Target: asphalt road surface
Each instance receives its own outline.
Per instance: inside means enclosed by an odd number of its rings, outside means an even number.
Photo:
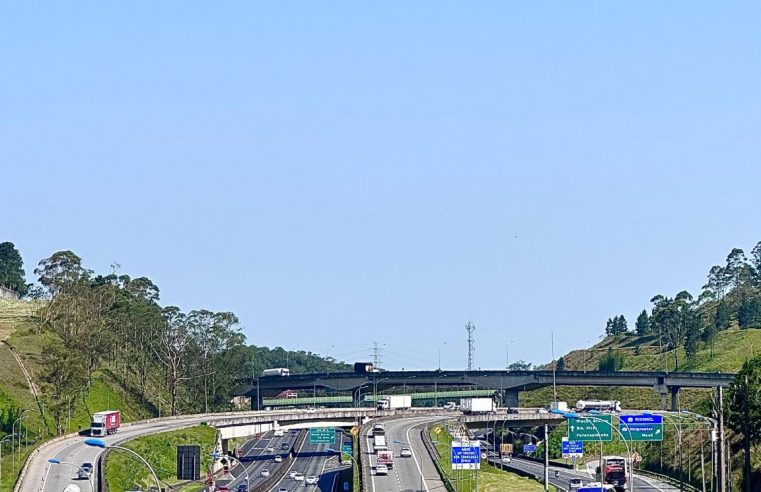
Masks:
[[[445,491],[444,486],[420,436],[420,431],[428,424],[440,419],[440,417],[411,417],[389,420],[384,423],[389,450],[393,450],[394,462],[392,467],[387,475],[375,475],[376,459],[376,454],[370,454],[371,472],[371,492]],[[403,447],[412,449],[413,457],[400,458],[400,451]],[[368,449],[372,450],[372,440],[368,444]],[[393,443],[400,440],[401,444]]]

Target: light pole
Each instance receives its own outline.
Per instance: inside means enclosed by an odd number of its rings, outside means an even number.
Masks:
[[[713,490],[714,482],[716,476],[717,452],[718,430],[718,423],[715,419],[693,412],[686,410],[682,410],[680,413],[691,416],[694,418],[707,422],[710,427],[711,455],[712,468],[711,485],[711,490]],[[705,492],[705,476],[703,452],[703,446],[701,446],[701,473],[703,480],[703,489]]]
[[[441,348],[442,344],[446,346],[446,342],[445,341],[438,345],[438,370],[441,371]]]
[[[417,377],[414,375],[412,376],[406,377],[403,382],[403,393],[406,394],[406,383],[408,379],[412,379]]]
[[[509,340],[509,341],[506,345],[506,370],[508,371],[510,370],[509,359],[509,350],[510,344],[511,344],[515,341],[513,340]]]
[[[140,455],[134,451],[128,448],[116,445],[109,445],[104,440],[95,438],[85,439],[84,444],[86,445],[103,449],[115,449],[127,452],[133,455],[144,464],[146,465],[153,477],[159,492],[161,490],[161,484],[155,472],[148,462]]]
[[[27,409],[24,409],[16,420],[13,422],[11,435],[16,435],[18,439],[18,449],[20,454],[21,441],[20,422],[26,415]],[[14,444],[16,441],[12,440],[12,457],[13,469],[15,472],[15,466],[16,456]],[[19,430],[18,434],[15,433],[15,429],[16,423],[19,423]]]
[[[13,439],[14,435],[13,434],[9,434],[0,440],[0,483],[2,483],[2,444],[6,442],[9,439]]]
[[[79,471],[85,471],[92,491],[95,490],[92,473],[86,471],[81,467],[75,464],[70,462],[66,462],[59,460],[55,458],[51,458],[46,461],[51,464],[58,464],[67,465],[72,467]]]

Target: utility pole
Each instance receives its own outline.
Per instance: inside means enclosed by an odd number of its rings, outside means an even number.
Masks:
[[[724,418],[723,413],[723,389],[720,385],[718,388],[718,406],[719,428],[718,457],[717,461],[718,465],[717,471],[718,485],[719,485],[718,492],[726,492],[725,456]]]
[[[751,458],[750,453],[751,449],[750,442],[749,402],[750,395],[748,385],[748,378],[746,374],[744,378],[743,395],[743,437],[744,459],[744,488],[745,492],[751,492],[751,483],[750,479],[751,473]]]
[[[557,403],[556,380],[556,366],[554,354],[554,332],[551,332],[551,350],[552,354],[553,376],[553,403]]]
[[[373,366],[376,368],[380,368],[382,363],[382,355],[381,353],[382,349],[378,342],[376,341],[377,342],[373,342]]]
[[[475,347],[474,336],[473,334],[477,327],[469,320],[465,327],[468,335],[467,342],[468,340],[468,363],[467,368],[469,371],[473,369],[474,355]]]
[[[549,492],[549,437],[548,424],[544,424],[544,492]]]

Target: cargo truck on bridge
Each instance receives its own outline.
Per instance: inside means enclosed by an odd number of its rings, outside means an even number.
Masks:
[[[461,410],[466,414],[489,413],[495,411],[495,404],[493,399],[489,398],[463,398],[461,401]]]
[[[377,405],[377,409],[385,410],[411,408],[411,395],[389,395],[378,400]]]
[[[93,414],[92,419],[90,432],[91,436],[100,437],[116,433],[120,426],[121,420],[120,411],[116,410],[111,410],[107,411],[97,412]]]

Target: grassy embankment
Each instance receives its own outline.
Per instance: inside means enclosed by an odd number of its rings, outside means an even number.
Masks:
[[[135,451],[146,459],[154,469],[159,479],[167,484],[173,485],[179,483],[176,478],[176,445],[201,445],[201,453],[202,469],[208,469],[210,462],[210,453],[214,447],[216,436],[216,429],[205,425],[198,426],[141,437],[128,441],[124,446]],[[117,451],[109,453],[105,463],[105,474],[110,492],[123,492],[137,487],[146,488],[153,485],[149,472],[143,465],[129,454]],[[202,489],[202,484],[191,484],[181,490],[189,492]]]
[[[3,447],[2,469],[3,473],[0,488],[7,489],[14,484],[26,456],[36,446],[53,436],[55,428],[52,416],[48,410],[44,386],[39,382],[43,370],[42,353],[45,337],[56,337],[53,333],[41,329],[34,321],[39,306],[29,301],[15,301],[0,299],[0,340],[6,340],[0,347],[0,411],[5,412],[12,408],[26,410],[22,435],[28,436],[28,446],[22,446],[20,457],[13,458],[10,454],[11,447],[7,442]],[[108,409],[121,409],[125,422],[151,417],[151,411],[141,404],[106,371],[99,371],[94,374],[91,390],[78,403],[75,410],[66,422],[66,432],[75,432],[79,429],[89,427],[91,413]],[[11,346],[27,371],[37,392],[38,399],[33,393],[21,366],[11,351]]]
[[[518,491],[522,492],[543,491],[543,485],[537,481],[506,472],[489,464],[482,462],[480,471],[463,470],[459,478],[457,489],[463,492],[475,492],[475,476],[478,472],[478,490],[485,492]],[[454,471],[451,471],[451,448],[452,436],[441,427],[441,432],[437,434],[431,429],[431,438],[434,442],[441,456],[440,469],[449,474],[450,480],[454,483],[457,478]],[[551,486],[550,490],[557,490]]]

